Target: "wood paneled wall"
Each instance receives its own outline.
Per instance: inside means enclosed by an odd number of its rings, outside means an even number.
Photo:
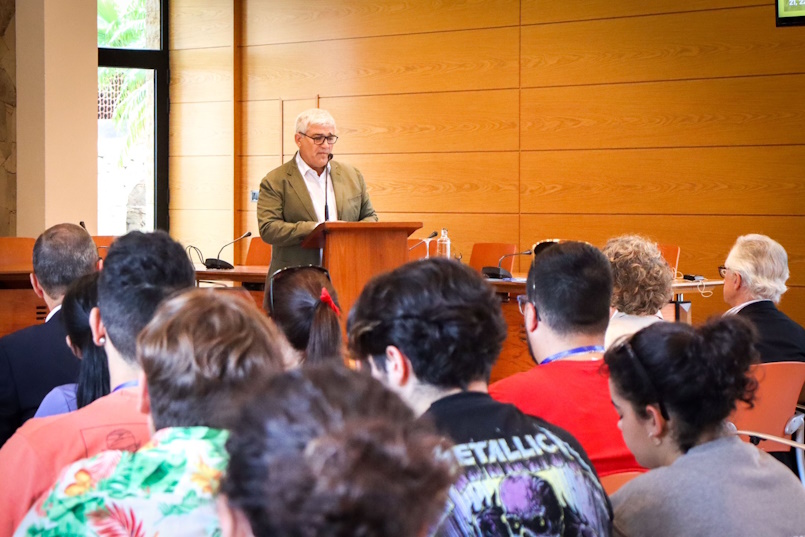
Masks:
[[[292,123],[298,111],[316,104],[333,112],[340,128],[336,156],[362,169],[381,220],[423,220],[422,234],[447,226],[457,251],[468,259],[473,242],[516,242],[521,249],[547,237],[579,238],[602,245],[609,236],[636,231],[682,248],[680,270],[712,277],[739,233],[764,232],[781,242],[789,252],[792,277],[780,307],[805,324],[805,68],[805,28],[776,28],[770,2],[725,0],[592,0],[582,3],[535,0],[458,0],[434,3],[411,0],[337,0],[315,5],[297,0],[231,0],[240,6],[239,29],[228,44],[213,9],[229,2],[174,0],[173,22],[181,28],[195,27],[202,40],[186,35],[175,65],[184,65],[186,83],[175,88],[190,107],[217,106],[201,83],[217,88],[228,72],[239,79],[239,129],[214,128],[188,108],[182,111],[193,133],[174,132],[182,159],[208,159],[228,134],[241,146],[229,177],[217,177],[218,169],[184,168],[189,191],[234,188],[232,237],[246,230],[257,231],[255,205],[247,199],[265,173],[293,154]],[[695,320],[726,309],[718,292],[712,298],[693,297]],[[224,211],[225,195],[212,196],[209,209],[196,206],[196,198],[186,192],[184,208],[172,205],[172,216],[183,211]],[[238,49],[240,63],[226,71],[227,46]],[[171,184],[180,176],[173,154]]]

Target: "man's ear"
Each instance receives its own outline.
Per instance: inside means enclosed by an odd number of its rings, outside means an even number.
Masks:
[[[302,136],[300,133],[295,133],[294,138],[296,144],[299,148],[301,146],[301,142]]]
[[[94,344],[100,347],[104,346],[107,336],[104,324],[101,318],[99,308],[94,306],[90,312],[89,319],[89,323],[92,334]]]
[[[392,345],[386,346],[386,373],[390,383],[394,386],[404,386],[409,382],[412,373],[410,362],[400,349]]]
[[[151,411],[150,396],[144,372],[140,371],[138,377],[138,406],[141,413],[148,416]]]
[[[216,507],[223,537],[253,537],[253,533],[250,525],[244,514],[238,509],[232,508],[229,504],[227,497],[223,494],[219,494],[216,500]]]
[[[540,321],[539,321],[536,309],[533,303],[527,302],[524,307],[524,322],[525,328],[527,333],[531,333],[535,332],[538,326]]]
[[[40,299],[44,299],[45,292],[40,283],[37,277],[34,273],[30,273],[30,281],[33,289],[35,293]]]

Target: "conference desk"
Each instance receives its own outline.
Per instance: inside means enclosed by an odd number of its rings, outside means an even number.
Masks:
[[[534,366],[527,347],[522,319],[517,302],[516,295],[525,294],[525,274],[515,274],[513,280],[488,280],[501,298],[502,311],[508,327],[508,334],[499,359],[492,372],[491,380],[494,381],[518,372],[527,370]],[[690,293],[708,293],[723,285],[723,280],[707,280],[693,281],[678,279],[673,282],[674,300],[662,311],[665,319],[691,323],[690,303],[683,296]],[[239,266],[232,270],[211,270],[199,265],[196,272],[196,278],[198,282],[265,283],[268,266]],[[262,306],[262,291],[249,291],[257,304]]]

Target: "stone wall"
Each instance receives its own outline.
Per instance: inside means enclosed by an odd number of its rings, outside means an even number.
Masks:
[[[0,0],[0,103],[2,107],[0,111],[0,236],[16,236],[16,205],[17,190],[16,167],[16,65],[15,0]]]

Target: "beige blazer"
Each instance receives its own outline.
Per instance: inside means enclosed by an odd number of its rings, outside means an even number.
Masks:
[[[272,257],[268,276],[282,268],[299,265],[320,264],[320,252],[316,249],[307,249],[300,246],[303,241],[319,223],[308,191],[294,158],[265,175],[261,183],[257,209],[258,226],[263,240],[272,245]],[[331,161],[331,178],[336,199],[338,220],[355,222],[362,221],[377,221],[378,217],[370,202],[363,177],[359,170],[347,164]]]

